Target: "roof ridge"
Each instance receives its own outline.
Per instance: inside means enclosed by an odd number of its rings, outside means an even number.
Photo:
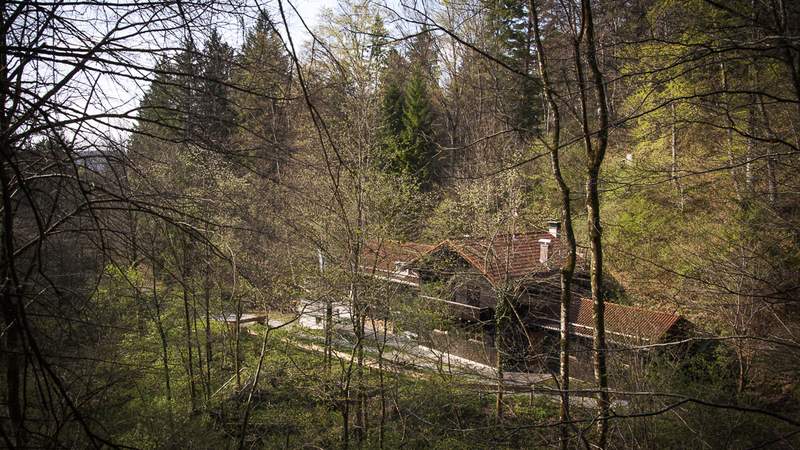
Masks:
[[[492,236],[471,235],[467,234],[461,237],[449,237],[444,240],[486,240],[493,241],[499,237],[508,236],[528,235],[541,234],[550,234],[549,230],[541,229],[530,229],[532,230],[519,231],[517,232],[499,233]]]

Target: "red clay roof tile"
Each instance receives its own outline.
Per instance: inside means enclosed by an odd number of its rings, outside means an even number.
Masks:
[[[561,265],[564,255],[560,239],[545,231],[498,235],[492,238],[469,238],[449,239],[433,245],[409,242],[404,243],[388,240],[367,242],[362,253],[362,267],[368,269],[372,267],[386,271],[394,271],[396,262],[410,263],[425,255],[434,253],[444,248],[454,251],[487,277],[492,284],[519,279],[539,273],[553,271]],[[542,246],[540,240],[548,240],[548,257],[545,263],[540,262],[540,254]]]
[[[605,332],[623,337],[631,337],[647,339],[651,342],[659,341],[680,319],[679,315],[610,303],[605,303]],[[593,329],[592,312],[593,301],[589,299],[582,298],[573,302],[570,312],[570,324],[584,328]]]
[[[560,240],[549,233],[545,231],[499,235],[492,238],[468,238],[449,241],[454,249],[485,275],[494,284],[507,280],[519,279],[536,273],[547,272],[559,267],[562,261]],[[541,240],[548,240],[548,256],[546,262],[540,262]]]
[[[377,270],[392,274],[397,271],[396,263],[409,264],[426,255],[434,253],[443,248],[448,248],[457,253],[485,275],[491,283],[496,284],[505,280],[520,279],[534,274],[551,271],[559,267],[563,258],[561,242],[545,231],[512,235],[501,235],[491,239],[472,238],[450,239],[435,245],[387,240],[366,242],[361,254],[361,266],[368,271]],[[681,318],[677,315],[610,303],[605,303],[605,327],[613,341],[613,336],[643,338],[653,342],[662,338]],[[574,301],[570,310],[570,324],[588,331],[593,329],[592,312],[592,303],[590,299],[581,298]],[[550,239],[547,263],[540,263],[540,239]]]

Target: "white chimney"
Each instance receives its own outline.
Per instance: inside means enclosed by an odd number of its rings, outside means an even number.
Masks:
[[[540,250],[539,261],[541,263],[547,263],[549,256],[549,245],[552,240],[546,239],[539,239],[540,246]]]
[[[560,226],[560,222],[555,220],[552,220],[548,221],[548,232],[554,237],[559,237]]]

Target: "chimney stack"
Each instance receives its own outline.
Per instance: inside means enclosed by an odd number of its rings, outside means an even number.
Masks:
[[[539,261],[541,263],[547,263],[549,256],[549,245],[552,240],[546,239],[539,239],[540,246],[540,250]]]
[[[549,220],[548,223],[548,232],[554,237],[559,237],[560,227],[560,221],[554,220]]]

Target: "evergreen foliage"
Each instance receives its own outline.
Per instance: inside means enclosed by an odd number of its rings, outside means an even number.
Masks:
[[[541,119],[541,86],[536,74],[532,37],[529,20],[528,2],[524,0],[486,0],[488,28],[492,34],[490,49],[504,63],[515,69],[515,73],[503,71],[498,82],[498,92],[500,99],[500,107],[506,117],[506,121],[510,127],[526,136],[536,135]]]
[[[413,183],[424,190],[430,189],[435,178],[436,157],[433,124],[433,108],[428,87],[430,82],[422,68],[412,65],[412,72],[401,86],[397,76],[386,78],[383,85],[381,110],[382,122],[382,149],[379,164],[383,169]],[[396,54],[390,57],[390,61],[396,61],[401,58]]]
[[[217,29],[213,29],[208,39],[205,43],[199,70],[201,74],[202,80],[199,90],[198,114],[201,122],[199,126],[204,143],[209,146],[226,146],[236,126],[235,121],[235,112],[232,104],[230,89],[234,50],[223,41]]]
[[[233,95],[236,108],[236,120],[239,126],[236,139],[238,146],[237,153],[244,157],[240,163],[247,165],[252,164],[252,158],[270,160],[275,171],[279,168],[280,162],[287,157],[286,141],[288,132],[285,95],[289,95],[291,74],[290,63],[280,37],[275,31],[271,18],[265,13],[261,13],[252,29],[248,31],[241,51],[237,59],[238,64],[231,77],[235,85],[241,87]]]
[[[402,151],[399,156],[399,164],[401,168],[401,173],[414,179],[424,188],[429,188],[432,181],[434,161],[434,152],[431,103],[423,76],[419,71],[415,71],[407,83],[404,92],[404,98],[402,122],[403,127],[400,137]]]

